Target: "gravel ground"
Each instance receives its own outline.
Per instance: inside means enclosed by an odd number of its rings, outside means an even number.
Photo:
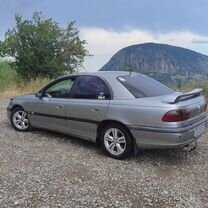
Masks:
[[[0,98],[0,208],[9,207],[69,207],[73,208],[84,207],[119,207],[123,208],[128,207],[192,207],[196,208],[201,207],[208,207],[208,142],[206,134],[199,142],[197,149],[189,153],[180,150],[146,151],[142,151],[138,156],[122,161],[115,160],[106,156],[100,148],[94,144],[63,135],[45,131],[34,131],[30,133],[20,133],[15,131],[11,126],[6,117],[6,108],[8,101]]]

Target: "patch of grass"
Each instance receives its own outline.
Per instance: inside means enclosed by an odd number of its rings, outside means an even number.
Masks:
[[[26,94],[38,92],[39,90],[51,81],[50,79],[46,78],[41,78],[43,79],[37,78],[35,78],[29,82],[24,81],[21,77],[19,77],[15,70],[13,70],[10,66],[8,62],[4,61],[3,61],[1,62],[0,63],[0,96],[5,97],[12,97],[21,95]]]
[[[16,83],[13,83],[12,85],[0,92],[0,96],[4,97],[8,97],[8,98],[22,95],[35,93],[37,92],[49,83],[51,81],[48,79],[35,79],[28,82],[24,82],[24,81]]]

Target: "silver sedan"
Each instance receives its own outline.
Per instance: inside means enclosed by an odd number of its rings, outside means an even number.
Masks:
[[[14,128],[19,131],[27,131],[32,129],[32,127],[41,128],[64,133],[94,142],[100,143],[108,155],[117,159],[121,159],[129,156],[132,152],[136,152],[140,149],[171,148],[175,148],[188,147],[196,143],[197,139],[204,133],[208,125],[208,119],[206,111],[206,102],[201,89],[196,89],[187,93],[176,92],[156,81],[144,75],[136,73],[120,72],[98,72],[94,73],[75,74],[68,76],[62,77],[54,81],[35,94],[18,97],[11,100],[7,109],[9,118]]]

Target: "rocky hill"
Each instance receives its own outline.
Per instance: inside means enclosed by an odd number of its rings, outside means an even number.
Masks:
[[[125,70],[130,68],[141,73],[148,75],[164,83],[182,82],[193,79],[204,79],[208,78],[208,56],[195,52],[191,50],[179,47],[164,44],[148,43],[133,45],[122,49],[113,56],[108,63],[103,66],[100,70],[102,71],[106,71]]]

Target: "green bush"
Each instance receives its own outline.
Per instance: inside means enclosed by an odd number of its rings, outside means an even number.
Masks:
[[[57,77],[66,73],[71,73],[81,67],[85,57],[89,55],[88,51],[84,48],[86,43],[84,40],[80,40],[79,35],[79,31],[75,26],[75,22],[70,22],[65,28],[61,28],[59,24],[51,19],[45,19],[41,14],[36,12],[30,20],[25,20],[20,16],[18,15],[15,17],[16,23],[15,27],[7,32],[5,35],[5,40],[0,42],[0,57],[13,57],[14,61],[11,66],[17,71],[19,75],[26,80],[30,80],[43,77],[53,78]]]

